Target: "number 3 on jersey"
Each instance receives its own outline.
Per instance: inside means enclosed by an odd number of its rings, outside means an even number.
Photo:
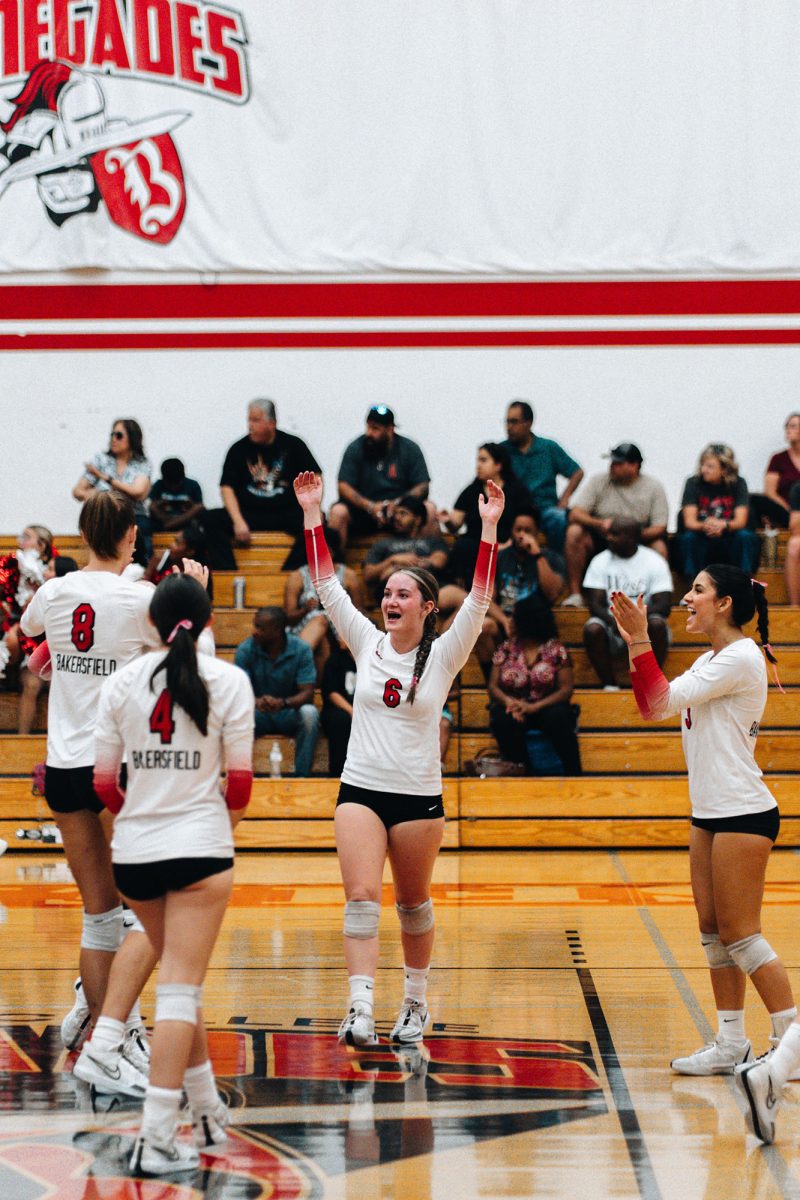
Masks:
[[[83,652],[89,651],[94,643],[94,637],[95,611],[89,603],[82,603],[73,611],[72,618],[71,639],[72,643],[77,650]]]
[[[400,692],[402,688],[401,682],[396,678],[390,678],[385,685],[383,695],[383,701],[386,706],[392,708],[396,708],[400,703],[401,699]]]
[[[173,716],[173,703],[171,695],[167,689],[163,689],[160,694],[152,711],[149,724],[151,733],[160,735],[161,744],[170,744],[175,727]]]

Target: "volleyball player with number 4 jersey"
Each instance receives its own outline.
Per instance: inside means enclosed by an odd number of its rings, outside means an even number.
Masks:
[[[647,611],[641,596],[636,603],[622,593],[613,592],[611,610],[629,650],[632,686],[641,714],[647,719],[662,719],[680,711],[691,798],[690,863],[692,890],[717,1011],[718,1031],[714,1041],[693,1053],[673,1060],[672,1069],[686,1075],[737,1074],[746,1090],[752,1056],[744,1025],[745,984],[748,976],[771,1017],[773,1047],[760,1061],[780,1052],[774,1048],[798,1016],[786,970],[761,931],[761,909],[768,858],[781,824],[778,809],[755,760],[755,744],[767,697],[767,675],[763,654],[743,629],[758,613],[758,628],[765,653],[774,665],[768,634],[768,617],[764,586],[735,566],[712,564],[698,574],[685,597],[688,630],[703,633],[712,645],[683,675],[669,683],[655,661],[647,630]],[[757,1135],[771,1141],[763,1129]]]
[[[162,643],[160,651],[137,658],[108,679],[101,692],[96,731],[95,789],[115,816],[111,851],[116,885],[144,927],[160,960],[150,1074],[140,1132],[131,1159],[131,1169],[156,1175],[195,1169],[199,1153],[221,1153],[226,1143],[227,1108],[217,1095],[201,1013],[201,987],[233,883],[233,828],[243,814],[251,791],[254,699],[249,679],[241,669],[196,651],[196,642],[210,619],[211,609],[206,590],[186,575],[172,575],[158,584],[149,611]],[[194,1128],[193,1145],[176,1140],[182,1089],[186,1090]],[[118,775],[124,755],[128,765],[126,793],[119,790]],[[223,758],[228,773],[224,791],[220,785]],[[91,1054],[91,1042],[82,1050],[82,1058]],[[106,1027],[105,1011],[97,1029]]]
[[[295,478],[295,493],[303,511],[309,569],[322,605],[352,653],[357,666],[352,725],[335,817],[336,843],[345,891],[344,947],[350,987],[350,1008],[339,1029],[339,1039],[355,1046],[375,1045],[373,990],[378,958],[378,931],[384,862],[389,856],[405,961],[403,1001],[390,1040],[402,1043],[421,1041],[429,1017],[425,992],[435,929],[429,885],[444,828],[439,740],[439,719],[454,677],[465,664],[480,632],[492,594],[496,556],[496,527],[504,506],[503,490],[489,481],[486,497],[479,497],[483,533],[472,588],[447,633],[436,638],[437,582],[429,572],[412,566],[395,572],[386,580],[381,606],[385,628],[384,633],[356,609],[335,576],[332,559],[324,539],[321,514],[322,480],[309,471]]]

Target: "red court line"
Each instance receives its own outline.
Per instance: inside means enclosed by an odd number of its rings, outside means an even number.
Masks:
[[[800,280],[744,280],[539,282],[535,281],[319,282],[145,284],[5,285],[0,291],[0,319],[15,320],[187,318],[324,317],[414,317],[679,315],[800,313]]]

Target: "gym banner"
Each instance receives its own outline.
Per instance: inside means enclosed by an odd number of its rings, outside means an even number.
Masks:
[[[369,274],[408,271],[465,274],[791,274],[800,270],[800,9],[795,0],[659,0],[369,0],[0,0],[0,272],[34,272],[86,268],[141,272],[168,271]]]

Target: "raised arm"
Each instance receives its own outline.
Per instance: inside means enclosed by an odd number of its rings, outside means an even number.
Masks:
[[[451,626],[438,641],[440,657],[446,670],[454,675],[464,666],[481,631],[485,617],[493,596],[497,551],[497,525],[503,511],[505,499],[503,491],[491,481],[486,481],[487,496],[479,495],[479,510],[482,522],[482,535],[471,590],[458,612]]]

